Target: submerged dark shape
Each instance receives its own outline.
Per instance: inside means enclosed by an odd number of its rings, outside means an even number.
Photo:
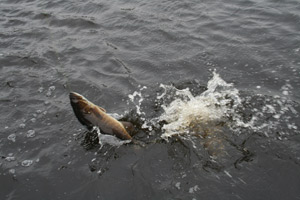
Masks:
[[[71,105],[76,116],[80,123],[85,126],[90,130],[95,126],[96,126],[100,129],[102,133],[113,135],[121,139],[126,140],[131,140],[132,138],[127,131],[133,131],[133,125],[129,122],[121,122],[112,117],[106,113],[106,110],[94,104],[81,95],[72,91],[69,96]]]

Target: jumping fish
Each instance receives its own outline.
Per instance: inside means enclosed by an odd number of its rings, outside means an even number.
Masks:
[[[71,92],[69,96],[71,105],[76,116],[80,123],[85,126],[90,130],[95,126],[99,128],[102,133],[113,135],[123,140],[131,140],[132,138],[127,131],[131,131],[133,129],[133,125],[129,122],[125,122],[119,121],[114,118],[105,112],[106,110],[94,104],[88,100],[83,96],[75,92]]]

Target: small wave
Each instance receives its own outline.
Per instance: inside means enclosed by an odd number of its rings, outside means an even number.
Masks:
[[[94,126],[91,132],[97,133],[99,139],[100,149],[106,144],[110,144],[109,145],[118,147],[124,144],[130,143],[132,141],[130,140],[122,140],[114,136],[105,134],[102,134],[99,128],[95,126],[95,128]]]
[[[49,16],[49,24],[50,26],[61,27],[65,26],[71,28],[78,28],[82,29],[87,28],[97,28],[98,26],[98,25],[94,20],[92,17],[82,16],[75,17],[73,16],[63,16],[57,17],[53,16]]]

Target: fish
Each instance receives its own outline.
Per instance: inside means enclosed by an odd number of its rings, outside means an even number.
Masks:
[[[91,102],[82,95],[75,92],[70,92],[69,96],[71,105],[73,109],[75,115],[81,124],[85,126],[90,130],[92,130],[94,126],[98,127],[103,134],[107,134],[115,136],[120,139],[125,140],[132,140],[132,136],[128,132],[133,132],[133,124],[130,122],[119,121],[108,114],[107,114],[105,109],[99,106],[98,106]]]

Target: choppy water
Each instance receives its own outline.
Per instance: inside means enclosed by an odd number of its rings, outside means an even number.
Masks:
[[[238,1],[94,1],[0,0],[0,108],[1,112],[0,147],[0,199],[207,199],[300,199],[300,119],[299,115],[300,109],[300,3],[294,0]],[[102,135],[102,147],[97,139],[89,135],[76,119],[69,103],[68,94],[72,89],[121,118],[132,121],[136,126],[135,139],[139,144],[108,145],[113,140]]]

